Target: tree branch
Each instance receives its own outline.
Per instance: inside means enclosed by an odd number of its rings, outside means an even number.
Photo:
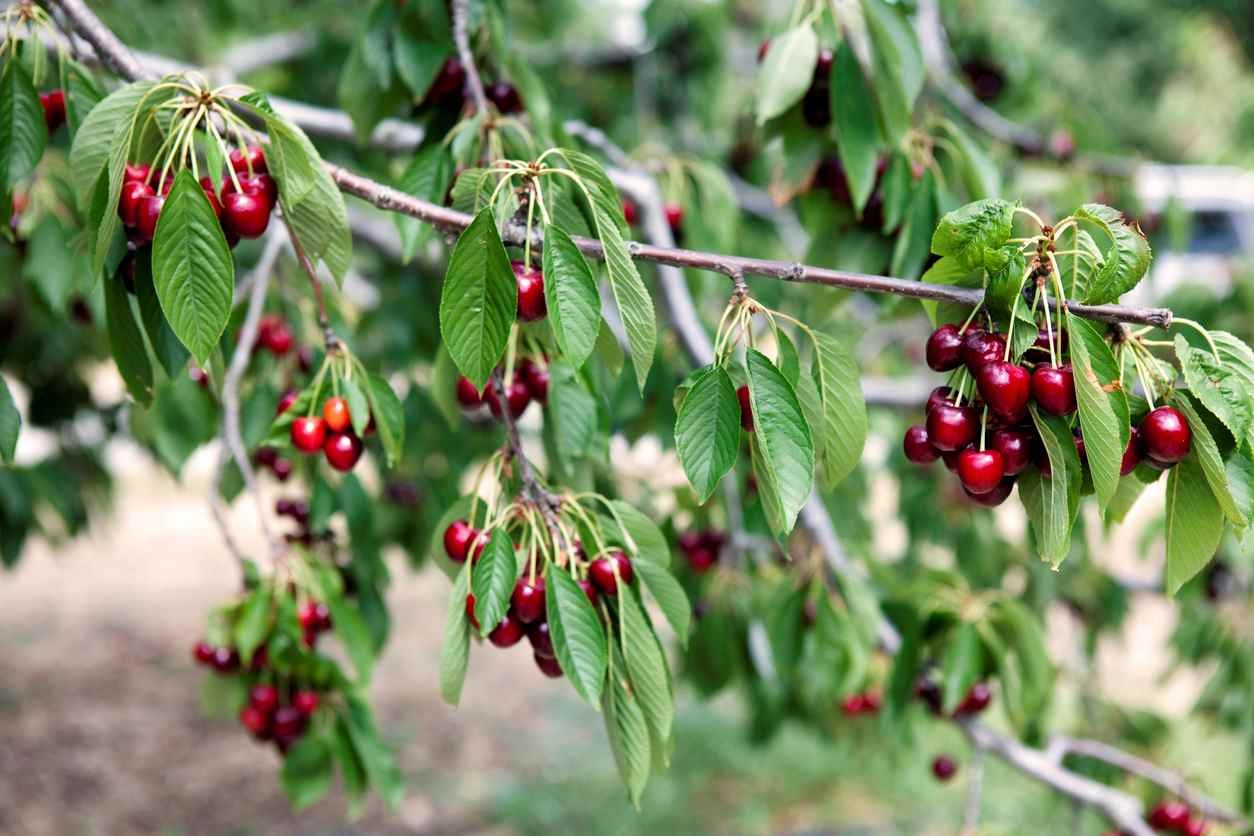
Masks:
[[[469,0],[452,0],[452,25],[453,37],[460,61],[466,74],[466,85],[469,90],[471,98],[477,112],[486,115],[489,111],[487,98],[470,43],[468,30]]]

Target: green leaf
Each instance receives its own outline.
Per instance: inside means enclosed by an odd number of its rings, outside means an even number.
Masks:
[[[265,641],[269,626],[273,590],[268,584],[261,584],[249,594],[243,605],[239,618],[234,626],[233,636],[234,644],[244,665],[250,665],[254,651]]]
[[[1231,346],[1229,350],[1221,350],[1218,360],[1209,350],[1190,346],[1181,334],[1175,337],[1175,352],[1190,391],[1232,434],[1235,440],[1247,438],[1254,427],[1254,361],[1245,362],[1241,355],[1250,350],[1233,337],[1226,345]],[[1213,332],[1211,336],[1218,346],[1225,332]]]
[[[1118,210],[1099,204],[1085,204],[1073,214],[1076,218],[1096,225],[1111,240],[1111,247],[1105,254],[1104,263],[1090,279],[1082,301],[1091,304],[1102,304],[1115,301],[1123,294],[1133,289],[1149,269],[1153,257],[1148,241],[1135,222],[1129,222]]]
[[[1022,300],[1021,292],[1027,273],[1026,259],[1017,246],[1007,245],[989,257],[994,260],[999,260],[1004,256],[1004,262],[998,269],[989,269],[985,297],[986,303],[995,316],[1001,319],[1007,318],[1010,313]],[[1035,321],[1031,325],[1031,338],[1035,339]]]
[[[395,66],[398,74],[415,97],[424,97],[434,81],[446,59],[455,53],[450,43],[433,42],[410,36],[403,28],[396,28],[393,45]]]
[[[562,360],[549,366],[550,378],[546,408],[552,424],[552,430],[558,446],[558,456],[569,466],[587,455],[592,445],[597,427],[597,400],[585,387],[571,365]]]
[[[1242,515],[1247,521],[1254,518],[1254,455],[1251,451],[1251,444],[1247,442],[1234,447],[1225,461],[1225,467],[1228,489]]]
[[[343,195],[310,144],[306,150],[318,162],[312,176],[313,184],[299,201],[287,195],[280,183],[280,203],[284,216],[310,261],[316,266],[321,261],[337,282],[341,284],[351,264],[352,242]]]
[[[502,528],[497,528],[493,533],[480,558],[475,564],[471,577],[471,584],[475,599],[475,614],[481,636],[486,636],[498,625],[508,610],[510,599],[518,574],[517,563],[512,542],[507,532]]]
[[[44,216],[31,233],[26,243],[26,251],[21,270],[23,278],[38,290],[53,311],[61,311],[67,308],[71,296],[76,289],[76,281],[81,274],[79,268],[79,257],[70,246],[69,237],[56,216],[50,213]]]
[[[104,292],[106,321],[111,352],[128,391],[136,402],[146,406],[153,401],[153,371],[147,354],[142,335],[131,310],[129,296],[120,280],[105,280],[103,284]]]
[[[350,738],[372,786],[387,803],[395,809],[404,792],[402,777],[391,754],[380,739],[368,705],[357,694],[349,693],[346,697],[347,710],[343,715]]]
[[[453,164],[447,148],[442,142],[435,142],[420,148],[401,176],[397,184],[398,189],[412,196],[429,202],[442,204],[452,178]],[[392,212],[392,218],[401,239],[402,261],[408,263],[422,245],[435,231],[434,227],[414,217]]]
[[[1078,510],[1081,468],[1074,440],[1066,421],[1055,416],[1041,414],[1033,403],[1029,409],[1050,463],[1051,476],[1046,478],[1035,468],[1030,468],[1023,473],[1018,484],[1020,498],[1026,509],[1040,556],[1056,568],[1070,552],[1072,527]]]
[[[955,257],[942,257],[931,266],[921,277],[921,282],[970,288],[982,286],[983,268],[973,269],[967,268]],[[958,316],[958,307],[949,303],[941,303],[931,300],[920,300],[933,326],[956,319],[959,323],[966,317],[969,307],[962,308],[962,313]]]
[[[825,487],[832,489],[858,465],[865,443],[868,426],[865,401],[862,394],[860,373],[853,355],[836,339],[821,332],[814,332],[816,350],[812,370],[812,377],[819,391],[824,427],[816,436],[821,440],[816,446],[816,459],[820,478]]]
[[[812,81],[819,50],[818,38],[809,22],[771,38],[758,75],[756,89],[757,123],[761,125],[787,111],[802,98]]]
[[[1105,510],[1119,486],[1121,463],[1130,438],[1130,416],[1126,397],[1121,387],[1119,366],[1108,344],[1092,325],[1068,312],[1066,316],[1080,421],[1094,487],[1100,507]]]
[[[893,275],[911,277],[919,275],[927,258],[929,238],[935,219],[935,181],[931,172],[927,172],[912,193],[901,229],[897,235],[890,267]]]
[[[978,630],[974,624],[963,622],[955,630],[945,647],[941,663],[943,690],[943,705],[945,713],[952,713],[972,686],[980,679],[983,668],[983,647]]]
[[[341,594],[327,595],[326,602],[331,615],[334,634],[344,646],[356,672],[360,683],[367,683],[371,679],[375,658],[375,650],[370,628],[358,608],[346,601]]]
[[[33,172],[43,154],[48,137],[38,93],[23,64],[10,56],[0,77],[0,191],[6,193]]]
[[[835,52],[830,86],[833,124],[839,126],[836,135],[838,152],[849,184],[855,210],[860,217],[875,184],[879,144],[873,95],[852,48],[848,42],[843,42]]]
[[[204,191],[190,171],[185,169],[179,173],[161,211],[153,245],[153,277],[159,300],[170,326],[198,363],[205,367],[230,318],[234,284],[234,264],[221,225]]]
[[[804,418],[795,392],[780,372],[761,352],[750,348],[745,354],[756,439],[763,465],[770,475],[769,484],[779,507],[783,528],[775,531],[778,537],[790,531],[801,508],[809,498],[813,484],[814,452],[809,427]]]
[[[441,333],[445,344],[457,367],[481,391],[496,364],[503,354],[517,310],[517,292],[514,274],[490,209],[485,209],[479,213],[458,239],[450,257],[442,291],[439,314]]]
[[[1022,730],[1038,719],[1048,704],[1054,686],[1054,669],[1048,655],[1041,624],[1022,602],[1013,598],[1002,598],[995,602],[994,626],[1005,640],[1009,653],[999,655],[997,660],[1005,682],[1011,663],[1020,687],[1016,691],[1016,699],[1010,700],[1008,708],[1017,729]]]
[[[639,809],[639,801],[649,777],[651,758],[649,730],[641,706],[623,678],[615,675],[601,700],[608,739],[622,780],[626,786],[633,805]],[[622,670],[621,664],[616,664],[615,672]]]
[[[1227,466],[1221,456],[1216,442],[1203,418],[1188,395],[1181,391],[1176,391],[1169,397],[1169,403],[1184,414],[1192,433],[1192,452],[1196,455],[1202,471],[1216,501],[1226,517],[1238,528],[1246,527],[1249,521],[1230,489]]]
[[[698,377],[679,408],[675,426],[676,449],[685,473],[701,504],[708,501],[721,479],[734,465],[737,457],[740,437],[740,406],[732,381],[723,367],[709,366]]]
[[[86,116],[104,97],[104,91],[88,69],[80,63],[62,53],[60,64],[60,81],[65,94],[66,114],[66,121],[71,137],[76,135]]]
[[[1120,478],[1118,487],[1106,509],[1106,519],[1113,523],[1122,523],[1133,506],[1145,490],[1146,483],[1140,480],[1134,472]]]
[[[345,792],[349,801],[349,815],[350,819],[360,815],[368,783],[364,765],[358,755],[346,722],[342,714],[336,714],[331,743],[335,759],[338,763]]]
[[[883,0],[864,0],[862,5],[871,42],[873,46],[874,91],[879,102],[881,115],[889,145],[896,147],[909,128],[915,101],[922,90],[924,79],[924,69],[921,49],[910,25],[899,10],[899,5],[890,6]]]
[[[1001,191],[1001,177],[997,166],[980,145],[973,140],[968,133],[951,121],[946,121],[944,126],[951,139],[963,184],[970,197],[974,199],[996,197]]]
[[[449,602],[441,649],[439,678],[441,695],[446,702],[454,706],[458,704],[468,665],[471,626],[465,612],[470,583],[471,562],[467,561],[455,578]],[[437,538],[442,532],[442,528],[437,531]]]
[[[1002,199],[985,199],[970,203],[943,216],[932,237],[931,250],[937,255],[953,257],[963,266],[974,271],[985,267],[990,257],[990,251],[998,251],[1011,237],[1014,205]]]
[[[556,657],[562,670],[570,680],[577,693],[592,705],[597,706],[600,702],[607,668],[606,639],[600,618],[580,586],[568,573],[550,563],[546,573],[546,613]]]
[[[606,532],[610,541],[625,546],[631,555],[634,563],[645,562],[664,567],[669,566],[671,559],[669,541],[657,526],[651,519],[631,505],[620,500],[611,500],[609,504],[613,514],[615,527],[622,530]]]
[[[106,97],[87,114],[74,137],[70,154],[71,169],[80,208],[85,211],[90,208],[94,191],[102,173],[109,165],[113,150],[123,143],[128,144],[134,115],[140,104],[153,90],[157,82],[149,80],[142,80],[123,86]],[[160,94],[154,94],[151,99],[158,100],[163,98]],[[119,171],[118,183],[120,190],[121,176]],[[117,205],[115,196],[111,209]]]
[[[652,595],[668,622],[679,638],[682,645],[686,647],[691,630],[691,606],[684,590],[669,569],[662,565],[645,560],[634,560],[633,567],[643,587]]]
[[[352,430],[359,437],[364,437],[365,431],[370,422],[371,411],[368,399],[360,386],[351,378],[344,377],[339,380],[339,388],[349,410]]]
[[[581,368],[594,348],[601,319],[601,303],[594,270],[570,237],[561,227],[551,224],[545,227],[545,245],[543,255],[543,269],[548,318],[559,348],[575,369]]]
[[[404,410],[398,398],[386,380],[377,374],[368,374],[365,391],[380,439],[385,451],[388,467],[393,467],[400,458],[404,449]]]
[[[665,741],[670,738],[674,715],[673,697],[665,655],[636,591],[628,584],[620,584],[618,596],[622,651],[634,694],[638,700],[647,722],[658,740]]]
[[[152,271],[151,248],[143,248],[134,254],[134,282],[143,328],[155,356],[169,378],[173,378],[182,373],[187,364],[189,352],[174,333],[166,319],[157,296]]]
[[[0,460],[7,464],[13,464],[17,440],[21,425],[21,417],[4,377],[0,376]]]
[[[266,151],[266,161],[279,187],[281,196],[286,198],[288,204],[297,205],[311,195],[322,171],[322,161],[315,147],[301,129],[275,113],[265,113],[265,122],[270,141]]]
[[[1210,562],[1218,548],[1224,525],[1223,513],[1212,492],[1194,448],[1187,458],[1177,464],[1169,471],[1166,489],[1166,572],[1165,583],[1168,594],[1174,596],[1182,586]]]

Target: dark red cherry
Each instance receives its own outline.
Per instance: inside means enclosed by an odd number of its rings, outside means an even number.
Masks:
[[[955,716],[969,716],[983,712],[991,704],[992,694],[990,686],[985,682],[978,682],[973,684],[955,710]]]
[[[927,417],[926,427],[930,443],[941,452],[958,450],[972,443],[978,435],[978,421],[975,411],[970,407],[961,407],[949,405],[942,405],[932,410]]]
[[[528,626],[527,631],[528,639],[536,654],[550,659],[555,657],[550,631],[547,621],[541,621]]]
[[[521,641],[525,633],[525,629],[522,623],[510,614],[506,613],[499,623],[488,635],[489,641],[495,646],[502,648],[510,647]]]
[[[683,208],[679,203],[669,202],[664,205],[664,211],[667,223],[673,232],[678,233],[682,226],[684,215]]]
[[[470,411],[476,410],[484,404],[484,397],[469,379],[464,376],[460,376],[456,386],[456,396],[459,403],[463,409]]]
[[[49,134],[54,133],[65,121],[66,112],[64,91],[59,88],[39,96],[44,113],[45,123]]]
[[[978,495],[986,494],[997,488],[1005,474],[1004,462],[1000,453],[995,450],[979,450],[969,449],[963,451],[958,458],[957,471],[964,488],[970,493]]]
[[[469,623],[477,630],[481,628],[475,613],[476,607],[476,598],[472,592],[467,595],[465,606],[465,613]]]
[[[537,575],[533,581],[525,574],[517,580],[511,598],[511,606],[514,614],[521,623],[530,624],[544,619],[546,610],[545,597],[545,581],[543,576]]]
[[[979,328],[967,330],[963,338],[962,355],[963,361],[972,374],[976,374],[985,363],[1003,359],[1006,345],[1005,340],[1000,334],[990,333]]]
[[[936,757],[933,761],[931,767],[933,773],[937,780],[944,782],[948,781],[957,773],[957,764],[953,759],[944,755]]]
[[[223,211],[223,224],[227,230],[241,238],[256,238],[261,236],[268,226],[272,208],[264,196],[233,192],[222,196]]]
[[[634,571],[631,561],[624,552],[616,550],[591,562],[589,569],[589,575],[592,581],[602,593],[611,596],[616,594],[618,578],[627,584],[631,583],[634,577]]]
[[[926,426],[915,425],[907,429],[903,442],[903,448],[907,459],[912,463],[924,465],[933,462],[939,457],[939,453],[930,443]]]
[[[158,220],[166,198],[158,195],[149,195],[138,202],[138,208],[136,216],[136,227],[142,240],[151,242],[154,238]]]
[[[706,572],[716,564],[719,556],[717,551],[711,549],[703,546],[700,546],[686,554],[690,566],[696,573],[701,574]]]
[[[320,416],[299,417],[293,421],[290,431],[290,438],[295,447],[305,453],[314,453],[320,451],[326,439],[326,427],[324,419]]]
[[[1032,347],[1048,354],[1049,350],[1049,333],[1044,328],[1040,328]],[[1061,342],[1061,353],[1066,354],[1068,347],[1068,341],[1066,333],[1060,333],[1055,330],[1054,333],[1055,342]]]
[[[229,155],[229,162],[232,169],[239,174],[251,174],[266,173],[268,170],[263,149],[259,146],[247,146],[244,150],[236,149],[231,151]]]
[[[237,651],[232,648],[226,647],[218,647],[214,649],[214,654],[210,665],[219,673],[233,673],[239,670],[240,662]]]
[[[223,213],[223,207],[217,195],[215,184],[211,178],[206,176],[201,178],[199,182],[217,218],[221,220]]]
[[[296,401],[299,396],[299,392],[294,389],[285,391],[276,406],[276,416],[284,412]]]
[[[599,593],[596,586],[587,578],[578,579],[578,584],[585,594],[591,604],[595,607],[598,601]]]
[[[929,413],[938,406],[945,405],[953,405],[957,398],[957,391],[947,386],[940,386],[933,389],[928,398],[926,403],[925,412]]]
[[[152,188],[142,181],[128,181],[123,183],[119,200],[118,214],[125,226],[133,228],[137,226],[141,204],[147,199],[154,196]]]
[[[1205,836],[1207,829],[1207,824],[1204,819],[1190,818],[1186,823],[1179,831],[1184,836]]]
[[[535,662],[540,671],[547,677],[552,678],[561,678],[563,673],[559,664],[555,658],[544,656],[538,653],[533,654]]]
[[[309,717],[315,713],[320,703],[319,695],[315,691],[308,689],[304,689],[296,691],[292,698],[292,706],[304,716]]]
[[[957,473],[957,465],[959,457],[962,451],[967,449],[968,445],[953,451],[942,451],[941,457],[948,471],[955,474]]]
[[[125,165],[123,182],[146,182],[150,176],[151,170],[151,166],[146,163],[136,163]]]
[[[1141,451],[1140,433],[1138,427],[1132,427],[1129,441],[1121,462],[1120,475],[1125,476],[1129,475],[1137,466],[1141,459]]]
[[[1157,804],[1151,810],[1147,820],[1150,825],[1161,830],[1179,830],[1185,826],[1189,820],[1190,815],[1188,806],[1181,802],[1175,801],[1164,801]]]
[[[277,708],[279,700],[278,690],[273,685],[261,684],[253,687],[249,693],[249,704],[268,715]]]
[[[624,198],[622,201],[622,207],[624,219],[629,226],[634,226],[638,218],[638,210],[636,204],[630,199]]]
[[[737,395],[740,406],[741,425],[744,430],[750,432],[754,432],[754,420],[753,416],[750,391],[748,385],[741,385],[737,390]]]
[[[457,563],[464,563],[468,555],[471,544],[475,539],[478,533],[466,520],[460,519],[452,522],[446,529],[443,536],[444,547],[449,559]]]
[[[324,455],[328,463],[336,470],[342,472],[351,471],[361,457],[364,447],[362,442],[355,433],[349,432],[330,432],[326,437],[323,448]]]
[[[982,365],[976,374],[977,384],[981,395],[993,413],[1006,421],[1020,421],[1027,415],[1027,406],[1031,392],[1031,378],[1027,370],[1020,366],[1000,360],[992,360]]]
[[[203,639],[194,644],[193,657],[196,663],[204,666],[211,665],[214,658],[215,648]]]
[[[990,447],[1002,455],[1006,476],[1012,476],[1018,475],[1031,463],[1035,441],[1034,435],[1024,429],[999,429],[993,432],[990,439]]]
[[[517,287],[517,315],[519,320],[525,322],[533,322],[544,318],[548,312],[545,298],[543,273],[535,267],[528,269],[522,261],[513,261],[512,265]]]
[[[1145,416],[1138,426],[1141,446],[1146,456],[1164,464],[1174,464],[1184,459],[1191,449],[1191,430],[1185,417],[1173,407],[1163,406],[1155,409]]]
[[[547,403],[547,398],[550,375],[546,368],[533,360],[527,358],[520,366],[520,375],[525,384],[530,395],[531,399],[543,404]]]
[[[1066,416],[1074,412],[1077,407],[1076,395],[1072,367],[1068,364],[1057,367],[1039,364],[1033,372],[1031,380],[1032,397],[1043,410],[1053,415]]]
[[[983,494],[973,494],[963,486],[964,493],[975,503],[987,507],[995,507],[1002,504],[1009,496],[1013,489],[1016,478],[1007,476],[992,490]]]
[[[290,459],[280,458],[275,461],[271,468],[271,472],[278,481],[282,482],[286,482],[293,470],[294,466]]]
[[[273,731],[276,737],[297,737],[303,733],[307,724],[307,717],[293,706],[283,706],[276,710],[273,717]]]
[[[257,174],[252,176],[244,175],[238,175],[233,179],[229,177],[224,179],[221,191],[221,196],[224,203],[227,195],[238,193],[250,195],[261,198],[272,210],[278,201],[278,185],[268,174]],[[239,188],[235,187],[238,180]]]
[[[524,108],[522,100],[518,90],[514,85],[506,81],[497,81],[489,86],[486,91],[487,98],[494,104],[502,115],[510,115],[522,112]]]
[[[507,400],[511,416],[516,419],[525,411],[531,400],[530,392],[526,384],[520,377],[516,376],[514,380],[507,389]],[[494,388],[491,384],[485,389],[484,400],[488,404],[491,414],[498,419],[502,419],[501,405]]]
[[[934,371],[941,372],[953,370],[962,364],[962,356],[963,338],[955,324],[945,324],[936,329],[929,337],[926,344],[926,360],[928,367]]]
[[[261,738],[266,736],[270,726],[270,719],[268,713],[252,705],[247,705],[239,711],[239,718],[241,723],[254,737]]]

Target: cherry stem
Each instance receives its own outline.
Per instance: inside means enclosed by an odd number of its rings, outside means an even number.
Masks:
[[[1215,343],[1208,330],[1194,320],[1179,317],[1175,317],[1172,324],[1184,325],[1192,328],[1202,335],[1207,342],[1217,363],[1221,365],[1223,361]],[[1145,344],[1154,344],[1148,342]]]
[[[327,311],[325,297],[315,268],[305,252],[289,219],[284,214],[283,221],[288,231],[289,239],[297,259],[308,278],[315,297],[318,313],[318,323],[323,332],[325,349],[329,354],[340,349],[340,342],[331,327]]]

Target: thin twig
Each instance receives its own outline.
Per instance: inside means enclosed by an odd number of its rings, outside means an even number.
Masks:
[[[470,92],[472,101],[477,112],[486,115],[489,111],[487,99],[471,46],[468,32],[469,0],[453,0],[452,7],[453,36],[459,58],[466,75],[466,85]]]
[[[331,326],[321,280],[318,275],[316,268],[307,255],[289,219],[284,215],[283,222],[287,231],[287,236],[296,257],[309,281],[316,300],[318,323],[323,335],[325,349],[329,352],[336,350],[339,346],[339,341]]]
[[[966,770],[966,795],[963,822],[963,836],[973,836],[977,833],[980,820],[985,761],[984,750],[976,749],[973,753]]]
[[[498,369],[493,372],[490,381],[500,406],[501,419],[505,429],[508,452],[508,460],[514,462],[518,469],[521,496],[539,511],[546,523],[554,544],[563,550],[567,547],[558,524],[557,513],[562,501],[542,484],[524,450],[518,428],[510,409],[502,372]]]

